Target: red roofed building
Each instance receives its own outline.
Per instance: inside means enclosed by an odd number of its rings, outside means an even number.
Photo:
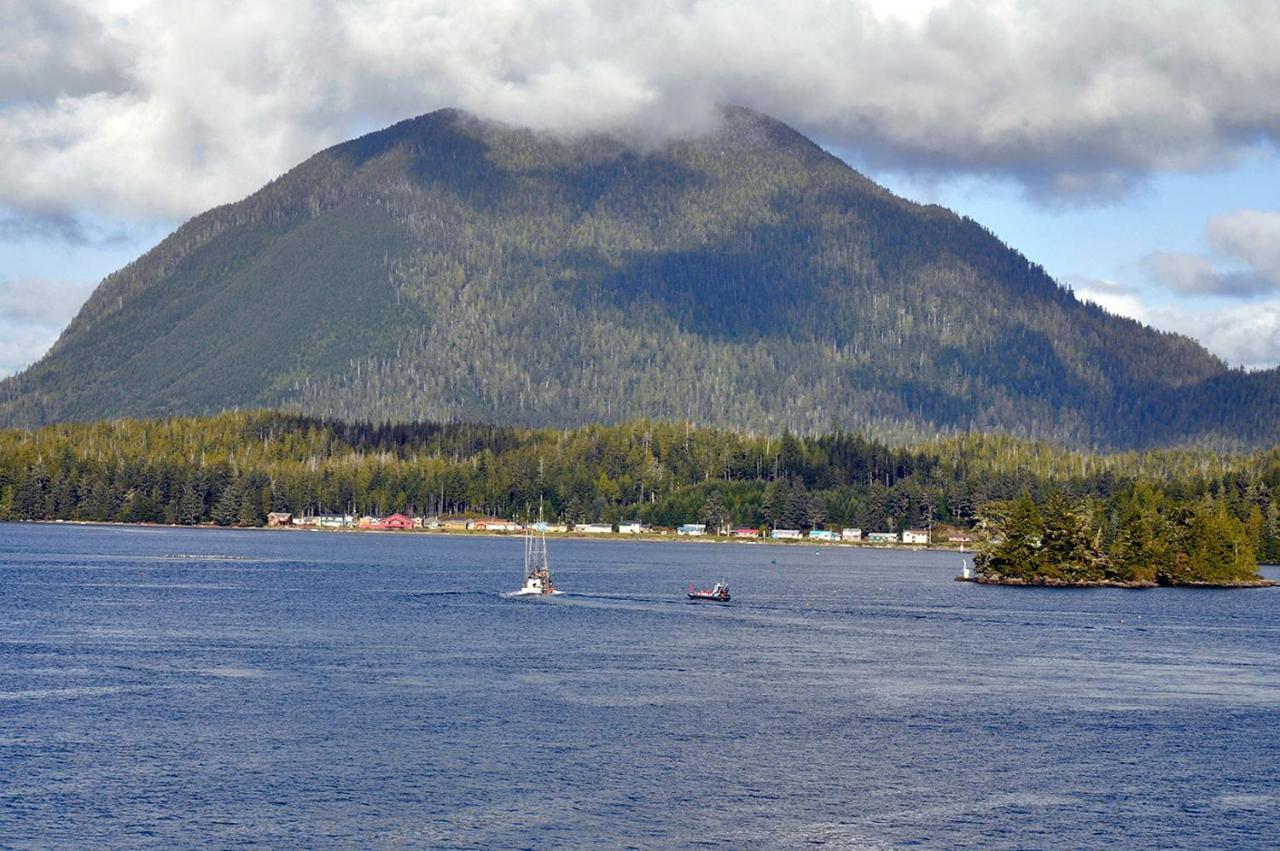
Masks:
[[[386,530],[410,530],[414,527],[412,519],[401,514],[396,513],[376,521],[371,527],[375,529]]]

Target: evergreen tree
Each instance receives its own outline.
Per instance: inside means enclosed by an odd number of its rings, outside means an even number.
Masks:
[[[708,531],[713,534],[722,534],[728,523],[728,513],[718,490],[712,490],[702,505],[699,511],[699,521],[706,525]]]
[[[804,528],[809,527],[810,498],[809,493],[802,479],[796,478],[793,483],[785,503],[782,520],[787,528]]]
[[[46,519],[46,491],[49,479],[42,465],[36,464],[19,481],[13,497],[13,511],[17,519],[30,520]]]
[[[1081,506],[1075,505],[1060,491],[1055,491],[1046,502],[1042,517],[1043,530],[1038,558],[1040,576],[1071,582],[1086,582],[1104,580],[1107,570],[1107,561],[1089,525],[1087,511]]]
[[[790,496],[790,487],[786,478],[775,478],[765,486],[762,501],[762,513],[767,524],[772,528],[783,528],[787,526],[787,506]]]
[[[1159,513],[1160,496],[1157,491],[1140,486],[1127,496],[1121,504],[1118,523],[1111,549],[1109,578],[1126,582],[1155,582],[1158,574],[1167,569],[1169,550],[1163,534],[1165,523]]]
[[[239,519],[242,490],[238,482],[232,481],[226,485],[216,500],[212,512],[212,521],[221,526],[234,526]]]
[[[987,537],[975,556],[975,566],[980,572],[996,578],[1030,579],[1040,574],[1042,567],[1040,551],[1044,534],[1044,523],[1038,508],[1026,491],[1005,511],[994,509],[984,517]]]

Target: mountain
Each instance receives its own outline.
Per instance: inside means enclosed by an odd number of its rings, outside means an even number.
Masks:
[[[749,428],[816,432],[838,425],[892,438],[968,429],[1005,431],[1085,445],[1136,446],[1176,442],[1265,443],[1280,434],[1280,382],[1276,374],[1233,371],[1190,339],[1154,330],[1083,302],[978,224],[937,206],[921,206],[893,195],[775,119],[729,107],[715,132],[643,149],[607,136],[563,138],[484,121],[451,109],[421,116],[321,152],[242,201],[198,215],[136,261],[105,279],[44,359],[0,385],[0,423],[22,426],[105,417],[206,412],[238,407],[280,406],[318,415],[386,421],[421,419],[564,426],[645,416]]]

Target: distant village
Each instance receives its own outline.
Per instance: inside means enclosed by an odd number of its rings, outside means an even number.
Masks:
[[[575,523],[536,522],[525,524],[512,520],[493,517],[466,518],[412,517],[397,513],[382,517],[329,514],[296,516],[286,512],[273,512],[268,515],[267,526],[340,530],[465,532],[509,534],[528,531],[587,536],[640,536],[715,537],[745,540],[759,540],[863,543],[875,545],[903,545],[926,546],[940,543],[963,546],[973,542],[970,534],[949,532],[943,540],[935,540],[930,529],[907,529],[900,532],[884,531],[864,533],[861,528],[825,529],[772,529],[752,527],[709,529],[706,524],[688,523],[673,528],[653,526],[636,520],[613,523]]]

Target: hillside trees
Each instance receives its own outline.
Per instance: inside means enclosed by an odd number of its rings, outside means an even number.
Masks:
[[[46,359],[0,384],[0,423],[25,426],[102,417],[276,406],[331,419],[477,421],[561,428],[647,416],[783,435],[766,472],[730,438],[707,436],[672,463],[712,478],[800,477],[812,492],[876,481],[888,489],[913,474],[897,448],[860,446],[865,434],[893,443],[996,429],[1083,446],[1137,446],[1189,440],[1218,446],[1263,445],[1280,437],[1280,372],[1236,373],[1188,338],[1160,333],[1085,303],[979,224],[945,210],[898,199],[788,128],[764,116],[729,107],[722,126],[705,136],[642,151],[609,136],[564,138],[481,121],[454,111],[435,112],[324,151],[249,197],[198,216],[138,260],[106,279]],[[652,478],[633,463],[627,482],[606,462],[603,467],[627,502]],[[482,496],[446,494],[446,503],[515,499],[493,481]],[[298,439],[265,433],[277,454]],[[626,455],[638,446],[621,440],[606,456]],[[899,506],[886,514],[913,523]]]

